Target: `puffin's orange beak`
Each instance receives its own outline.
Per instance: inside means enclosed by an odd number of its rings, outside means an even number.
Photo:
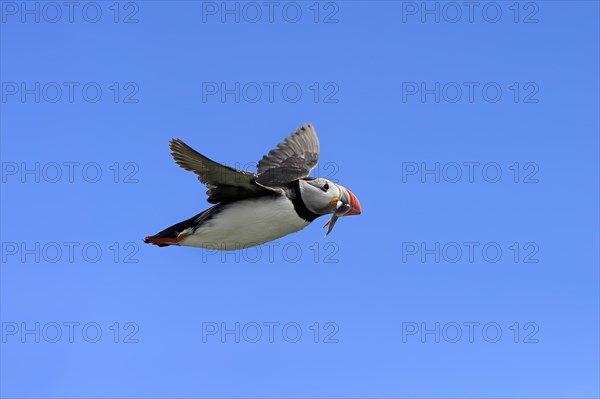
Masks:
[[[360,203],[358,199],[350,190],[346,189],[345,189],[348,194],[349,200],[349,205],[350,205],[352,209],[348,212],[343,215],[345,216],[356,215],[360,215],[361,213],[361,207]]]

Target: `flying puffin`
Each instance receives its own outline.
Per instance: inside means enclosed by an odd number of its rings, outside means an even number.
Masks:
[[[340,216],[360,215],[361,211],[360,201],[349,190],[327,179],[309,177],[309,173],[317,165],[319,156],[319,142],[313,124],[304,124],[258,162],[257,173],[235,169],[215,162],[202,155],[178,139],[171,140],[170,147],[173,158],[179,166],[198,175],[198,180],[207,186],[208,203],[217,204],[187,220],[176,224],[152,236],[147,236],[143,242],[161,246],[178,245],[223,250],[234,250],[247,248],[265,243],[298,231],[304,228],[317,218],[327,214],[334,214],[324,227],[329,226],[327,236]]]

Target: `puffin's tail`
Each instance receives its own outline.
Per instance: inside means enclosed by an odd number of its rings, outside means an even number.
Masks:
[[[197,226],[198,219],[205,211],[191,218],[176,224],[152,236],[145,236],[144,242],[156,245],[162,247],[172,245],[177,245],[182,240],[193,233],[193,229]]]

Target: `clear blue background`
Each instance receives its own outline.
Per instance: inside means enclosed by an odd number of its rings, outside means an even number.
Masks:
[[[472,24],[465,14],[458,23],[409,16],[403,24],[401,2],[338,2],[335,23],[314,23],[310,3],[300,3],[304,14],[298,23],[287,23],[277,11],[273,22],[222,21],[215,15],[202,22],[202,2],[137,2],[137,23],[113,23],[112,2],[100,3],[104,14],[99,23],[88,23],[76,12],[74,22],[38,23],[8,15],[1,26],[1,81],[6,82],[99,82],[105,95],[95,104],[76,97],[74,102],[21,101],[14,95],[1,103],[1,155],[3,163],[96,162],[102,166],[103,180],[94,184],[83,180],[50,182],[8,176],[2,185],[1,240],[5,243],[95,242],[105,250],[97,264],[63,256],[55,263],[5,254],[1,267],[1,320],[5,323],[95,322],[103,327],[102,340],[92,345],[78,335],[72,344],[64,337],[56,344],[9,336],[1,345],[1,396],[6,397],[521,397],[599,397],[599,262],[598,253],[599,11],[598,2],[538,2],[537,23],[523,23],[524,9],[515,24],[509,2],[500,2],[504,14],[498,23],[487,23],[478,11]],[[334,178],[359,196],[364,214],[340,221],[330,236],[323,239],[322,219],[277,243],[299,246],[303,252],[299,262],[288,262],[277,248],[273,262],[264,254],[255,262],[207,254],[196,248],[160,248],[142,244],[141,239],[206,208],[203,189],[193,175],[176,167],[166,147],[170,137],[180,137],[205,155],[230,165],[254,162],[305,120],[315,123],[322,147],[321,162],[336,164]],[[494,185],[481,179],[451,183],[402,179],[402,162],[469,162],[496,162],[503,167],[503,179]],[[402,100],[402,82],[498,82],[504,90],[502,100],[489,104],[478,95],[473,102]],[[292,104],[279,95],[271,102],[202,100],[202,82],[298,82],[304,90],[301,100]],[[414,256],[402,261],[402,242],[466,242],[497,242],[505,250],[501,260],[452,263]],[[237,343],[214,336],[202,343],[202,323],[271,322],[300,324],[303,338],[293,345],[277,335],[274,342]],[[465,323],[498,323],[504,331],[498,343],[487,343],[479,334],[471,344],[464,336],[457,344],[412,336],[402,340],[402,323]],[[536,162],[538,184],[513,183],[509,164]],[[508,86],[516,82],[538,84],[537,103],[514,102]],[[109,325],[136,322],[138,343],[114,343]],[[109,86],[115,82],[137,84],[136,103],[113,102]],[[513,262],[509,245],[536,242],[538,263]],[[338,343],[313,343],[311,324],[336,323]],[[336,82],[338,103],[315,102],[308,86]],[[136,183],[113,183],[110,164],[137,164]],[[511,324],[535,322],[537,343],[513,342]],[[136,263],[115,262],[109,245],[137,244]],[[325,263],[326,244],[332,243],[338,263]],[[121,2],[121,19],[134,9]],[[321,248],[316,263],[311,245]]]

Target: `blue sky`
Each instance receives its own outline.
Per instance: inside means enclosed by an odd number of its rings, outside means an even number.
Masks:
[[[591,398],[599,396],[599,140],[599,8],[597,2],[427,2],[155,2],[1,2],[0,6],[1,148],[1,396],[6,398],[253,397]],[[313,122],[321,142],[321,161],[315,173],[345,185],[361,200],[363,215],[341,220],[325,239],[322,218],[300,232],[259,248],[220,253],[193,248],[145,246],[142,238],[208,208],[203,188],[194,175],[179,168],[169,156],[168,141],[175,136],[216,161],[252,170],[261,157],[303,122]]]

